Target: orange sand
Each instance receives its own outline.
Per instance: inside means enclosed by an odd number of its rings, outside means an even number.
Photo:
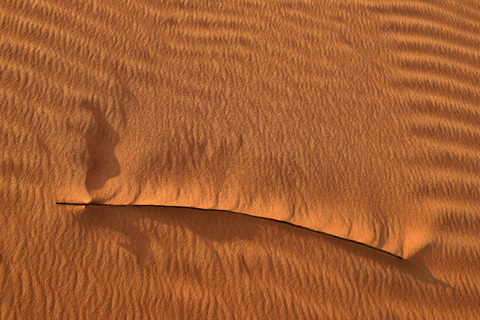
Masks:
[[[157,0],[1,0],[0,7],[0,203],[2,207],[0,241],[0,319],[236,318],[241,319],[391,319],[473,319],[480,316],[480,93],[480,2],[474,1],[265,0],[189,1]],[[58,203],[94,203],[99,205],[67,205]]]

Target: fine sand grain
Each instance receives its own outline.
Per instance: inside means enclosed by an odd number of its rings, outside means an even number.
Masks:
[[[125,318],[194,319],[227,318],[250,319],[391,319],[474,319],[480,317],[480,106],[480,2],[472,0],[443,1],[281,0],[174,1],[160,0],[0,0],[0,319],[114,319]]]

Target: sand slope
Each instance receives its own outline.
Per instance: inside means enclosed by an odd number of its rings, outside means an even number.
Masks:
[[[225,1],[215,6],[203,1],[36,1],[5,0],[0,3],[0,178],[2,211],[0,225],[0,318],[324,318],[396,318],[471,319],[480,314],[480,280],[478,276],[480,212],[479,166],[480,162],[480,76],[480,5],[474,1],[286,1]],[[151,207],[62,206],[55,202],[85,202],[196,207],[210,210]],[[371,248],[336,238],[328,234],[368,244]],[[374,249],[375,247],[407,259],[400,259]]]

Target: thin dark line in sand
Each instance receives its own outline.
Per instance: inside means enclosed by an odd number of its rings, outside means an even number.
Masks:
[[[405,260],[403,257],[367,244],[338,236],[306,227],[294,224],[289,222],[263,217],[255,216],[243,213],[226,210],[207,209],[195,207],[179,206],[152,205],[148,204],[142,205],[120,205],[114,204],[92,203],[80,203],[60,202],[56,202],[57,205],[84,206],[98,206],[121,207],[155,207],[166,208],[183,209],[187,209],[205,211],[227,212],[233,214],[241,215],[275,222],[280,223],[299,228],[328,236],[366,247],[394,257],[401,260]]]

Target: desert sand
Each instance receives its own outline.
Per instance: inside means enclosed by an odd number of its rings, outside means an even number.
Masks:
[[[480,319],[480,61],[480,2],[473,0],[376,1],[360,0],[231,0],[221,1],[191,0],[1,0],[0,5],[0,288],[0,319]]]

